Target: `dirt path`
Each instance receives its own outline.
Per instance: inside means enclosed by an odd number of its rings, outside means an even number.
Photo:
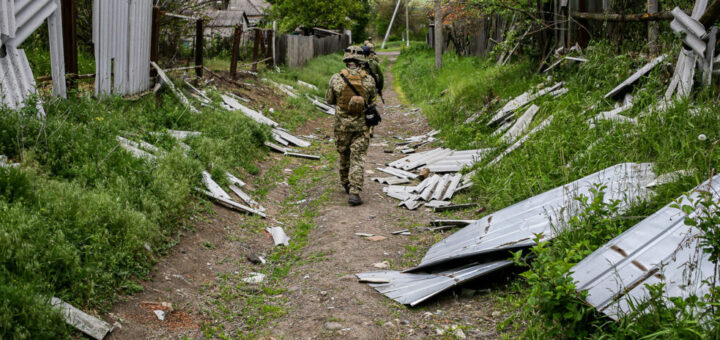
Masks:
[[[382,194],[382,185],[370,181],[370,177],[383,175],[374,169],[402,156],[383,152],[393,146],[393,136],[415,135],[429,131],[426,121],[418,110],[402,106],[395,92],[393,74],[387,71],[385,96],[386,106],[382,124],[376,130],[368,153],[365,190],[362,195],[365,205],[350,208],[337,177],[330,116],[306,124],[296,134],[320,137],[310,151],[324,156],[320,162],[274,156],[263,164],[252,189],[268,193],[262,202],[268,209],[268,221],[242,216],[218,207],[209,208],[215,213],[197,216],[195,224],[153,271],[151,280],[145,283],[143,292],[128,297],[104,317],[123,326],[112,334],[111,339],[228,337],[236,338],[310,339],[325,338],[378,339],[411,338],[458,337],[495,338],[493,317],[498,319],[492,294],[472,297],[478,290],[467,290],[446,294],[419,308],[409,309],[386,298],[366,285],[358,283],[353,274],[377,269],[372,264],[388,261],[389,269],[402,270],[416,263],[430,245],[448,235],[416,232],[415,228],[427,224],[433,214],[425,209],[410,211],[396,207],[398,202]],[[293,240],[289,248],[274,248],[268,235],[263,231],[266,226],[283,226]],[[265,273],[267,279],[261,284],[249,284],[243,281],[253,272]],[[265,256],[267,264],[252,264],[246,259],[249,254]],[[387,237],[375,242],[359,237],[354,233],[370,233]],[[395,236],[390,233],[402,229],[413,229],[413,236]],[[164,322],[157,319],[155,310],[166,311]],[[490,286],[484,284],[473,288],[486,290]]]

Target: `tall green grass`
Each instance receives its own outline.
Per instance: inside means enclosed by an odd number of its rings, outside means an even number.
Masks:
[[[48,305],[48,297],[55,296],[87,310],[105,310],[120,294],[141,291],[139,280],[145,278],[159,255],[172,245],[189,216],[199,211],[193,189],[200,186],[200,172],[208,169],[219,182],[224,182],[224,172],[229,171],[250,181],[259,170],[256,163],[265,157],[267,149],[263,144],[270,136],[269,127],[260,125],[238,112],[227,111],[218,107],[202,107],[201,114],[193,114],[169,92],[158,97],[146,96],[133,100],[114,97],[101,100],[82,98],[70,100],[53,100],[46,104],[47,120],[37,120],[34,105],[20,111],[0,109],[0,154],[22,164],[20,169],[0,169],[0,338],[64,338],[70,330],[57,313],[53,313]],[[323,116],[306,98],[275,103],[273,113],[268,102],[254,102],[249,104],[287,127],[295,127],[308,119]],[[145,141],[158,146],[166,155],[154,162],[137,159],[117,145],[116,136]],[[192,148],[187,154],[178,141],[164,134],[155,134],[167,129],[199,131],[203,134],[183,141]],[[209,95],[219,104],[219,94],[211,89]],[[318,70],[323,69],[323,61],[310,63]],[[287,71],[304,77],[305,71],[295,70]],[[333,57],[327,57],[324,62],[332,66]]]

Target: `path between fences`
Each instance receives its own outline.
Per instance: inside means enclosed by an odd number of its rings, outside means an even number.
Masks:
[[[121,325],[108,339],[173,338],[202,338],[225,333],[234,338],[244,334],[267,339],[305,339],[328,338],[380,339],[437,337],[441,332],[454,337],[458,331],[474,338],[495,338],[494,323],[501,318],[489,296],[464,297],[454,294],[446,294],[420,308],[410,309],[399,305],[357,281],[353,273],[381,270],[372,265],[386,261],[390,269],[401,270],[415,263],[432,243],[447,236],[427,233],[411,236],[390,235],[394,231],[427,223],[433,216],[428,210],[410,211],[397,207],[397,201],[383,194],[381,184],[369,181],[372,176],[384,177],[375,169],[402,156],[383,152],[393,146],[394,136],[412,136],[430,131],[422,114],[402,105],[394,90],[394,78],[390,70],[398,53],[383,53],[391,62],[386,73],[385,110],[382,124],[377,128],[368,153],[363,206],[348,207],[347,197],[339,183],[335,162],[325,160],[335,152],[332,140],[332,116],[310,122],[298,130],[296,134],[325,137],[314,152],[323,155],[323,164],[277,156],[260,165],[262,173],[255,177],[277,178],[263,203],[268,210],[268,221],[258,222],[216,206],[214,215],[195,217],[193,231],[181,237],[178,244],[154,268],[150,280],[144,283],[143,292],[127,297],[103,316],[107,321]],[[261,223],[268,226],[285,225],[292,238],[294,231],[289,227],[300,215],[309,213],[302,206],[313,200],[323,203],[312,208],[314,228],[309,232],[306,245],[298,251],[299,261],[290,268],[287,275],[275,281],[263,283],[265,289],[251,287],[238,281],[264,268],[271,273],[273,264],[253,265],[247,259],[248,254],[268,254],[274,251],[272,240],[263,232],[251,232],[250,223]],[[373,242],[354,233],[366,233],[385,236],[384,240]],[[287,200],[298,192],[305,198],[294,203]],[[165,311],[165,321],[159,321],[155,311]],[[280,290],[280,294],[266,295],[268,289]],[[304,178],[312,178],[312,183],[301,186]]]

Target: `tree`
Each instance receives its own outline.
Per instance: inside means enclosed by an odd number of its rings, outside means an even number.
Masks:
[[[308,0],[270,0],[269,2],[273,5],[270,11],[270,17],[280,22],[279,31],[291,31],[298,27],[320,27],[334,29],[352,27],[359,23],[366,23],[369,17],[367,0],[326,0],[322,1]]]

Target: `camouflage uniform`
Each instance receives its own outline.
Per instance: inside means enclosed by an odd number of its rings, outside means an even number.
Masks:
[[[327,104],[336,105],[336,111],[334,129],[337,150],[340,156],[339,163],[339,170],[342,186],[349,186],[349,194],[359,194],[362,190],[364,179],[364,166],[370,139],[370,130],[366,124],[364,114],[352,115],[340,108],[338,100],[347,85],[338,73],[331,77],[326,97]],[[366,101],[371,102],[376,97],[376,91],[374,79],[359,67],[348,70],[350,74],[356,76],[363,74],[362,83],[366,93]]]

